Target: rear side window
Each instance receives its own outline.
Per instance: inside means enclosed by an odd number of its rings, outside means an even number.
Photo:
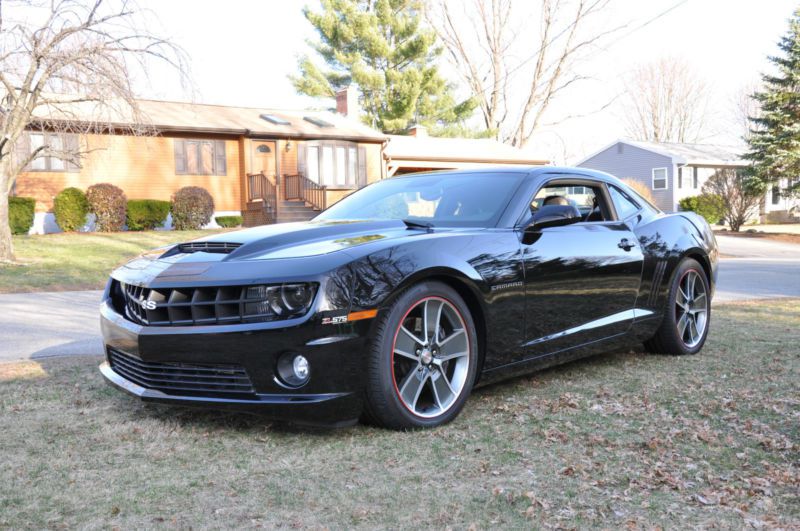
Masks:
[[[623,220],[637,213],[640,209],[639,205],[625,193],[613,185],[609,185],[608,188],[618,216],[618,218]]]

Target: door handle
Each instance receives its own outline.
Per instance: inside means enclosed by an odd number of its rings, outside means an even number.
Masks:
[[[631,243],[627,238],[623,238],[618,244],[618,247],[626,251],[630,251],[634,246],[635,248],[635,244]]]

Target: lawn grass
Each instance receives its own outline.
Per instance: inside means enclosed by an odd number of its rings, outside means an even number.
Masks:
[[[75,233],[23,236],[13,236],[13,243],[19,264],[0,264],[0,293],[100,289],[104,286],[111,270],[122,263],[146,250],[210,235],[221,230],[201,230],[197,231],[156,231],[109,233]]]
[[[398,433],[362,426],[339,430],[304,430],[272,425],[257,417],[149,406],[104,385],[96,369],[98,358],[82,358],[0,364],[0,528],[175,528],[285,527],[376,528],[491,528],[727,528],[800,527],[800,300],[716,306],[711,336],[701,355],[672,357],[630,352],[599,356],[477,391],[456,422],[430,431]]]

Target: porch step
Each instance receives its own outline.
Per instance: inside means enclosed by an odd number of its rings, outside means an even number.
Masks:
[[[293,201],[281,200],[278,209],[277,223],[306,221],[316,216],[320,212],[300,201]]]

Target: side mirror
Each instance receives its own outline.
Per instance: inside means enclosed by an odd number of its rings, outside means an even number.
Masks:
[[[578,222],[581,220],[581,216],[575,217],[568,217],[556,215],[545,215],[547,216],[535,217],[525,230],[537,230],[554,227],[564,226]]]
[[[552,227],[564,226],[581,221],[582,217],[580,211],[575,207],[571,205],[545,205],[535,213],[531,222],[525,230],[537,230]]]

